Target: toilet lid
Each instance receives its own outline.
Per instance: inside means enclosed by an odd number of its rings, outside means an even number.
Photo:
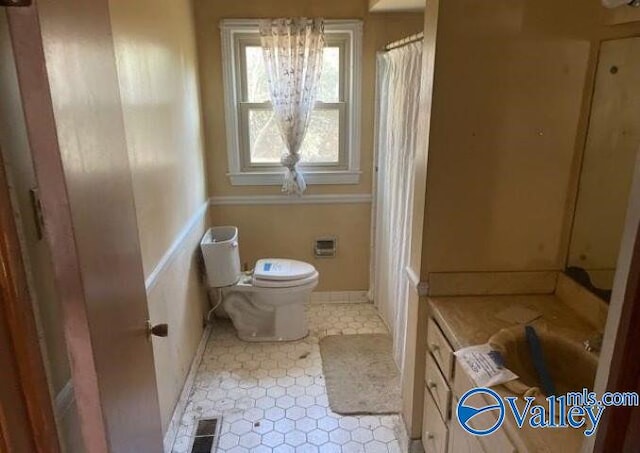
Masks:
[[[316,270],[313,265],[304,262],[288,259],[269,258],[258,260],[254,270],[254,279],[274,281],[285,281],[305,279],[315,274]]]
[[[316,270],[313,274],[305,278],[294,280],[266,280],[262,279],[254,278],[252,282],[253,286],[259,288],[278,288],[282,289],[302,287],[313,283],[314,288],[318,281],[319,275]]]

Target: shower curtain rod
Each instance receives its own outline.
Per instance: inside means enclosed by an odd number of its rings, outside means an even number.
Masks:
[[[419,33],[409,36],[400,40],[389,43],[384,47],[384,51],[388,51],[416,42],[423,40],[423,32],[419,32]]]

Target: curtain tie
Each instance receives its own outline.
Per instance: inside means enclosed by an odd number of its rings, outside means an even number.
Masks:
[[[283,166],[287,168],[291,171],[294,171],[298,162],[300,161],[300,155],[296,153],[293,153],[289,154],[283,154],[281,158],[281,162]]]

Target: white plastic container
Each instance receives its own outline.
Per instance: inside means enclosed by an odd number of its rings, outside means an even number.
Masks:
[[[201,240],[201,249],[206,269],[208,285],[215,288],[229,286],[236,284],[241,276],[239,251],[238,242],[238,227],[230,226],[211,227]]]

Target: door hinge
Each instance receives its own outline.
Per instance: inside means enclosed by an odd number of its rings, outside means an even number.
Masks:
[[[44,226],[44,218],[38,188],[32,188],[29,190],[30,200],[31,204],[34,218],[35,228],[37,239],[40,240],[43,238]]]
[[[30,6],[32,2],[31,0],[0,0],[0,6],[7,7],[23,7]]]

